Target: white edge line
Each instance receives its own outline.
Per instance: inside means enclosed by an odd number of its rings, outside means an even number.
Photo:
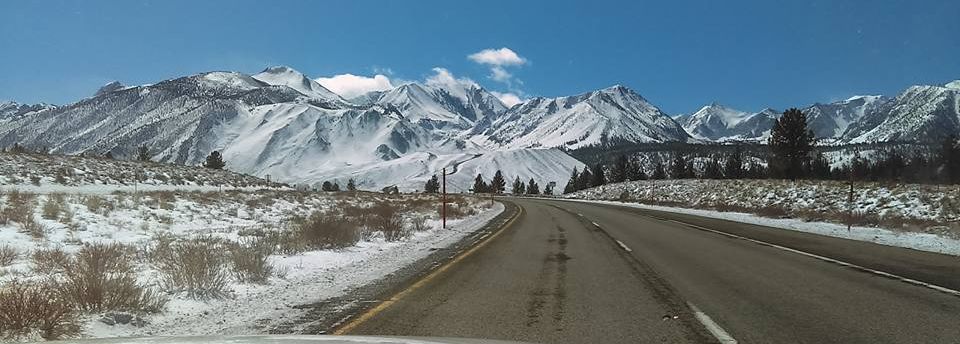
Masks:
[[[960,291],[955,290],[929,283],[873,269],[827,257],[779,245],[724,232],[696,225],[674,220],[669,221],[706,231],[738,239],[749,241],[754,243],[779,249],[785,251],[802,255],[823,261],[836,264],[881,276],[896,279],[903,282],[927,288],[960,297]]]
[[[597,223],[595,222],[591,222],[595,227],[600,228],[602,227]]]
[[[695,316],[719,342],[726,344],[737,344],[738,342],[708,316],[692,303],[687,302],[688,307],[692,310]]]
[[[628,252],[632,252],[632,250],[626,245],[625,245],[622,241],[614,239],[620,247],[625,251]]]

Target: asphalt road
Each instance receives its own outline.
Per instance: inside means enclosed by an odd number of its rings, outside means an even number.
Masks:
[[[518,219],[488,244],[407,293],[350,330],[350,334],[468,337],[525,341],[539,343],[602,343],[713,342],[731,338],[741,343],[957,343],[960,339],[960,297],[865,270],[872,270],[960,290],[960,258],[694,216],[585,203],[524,199],[513,199],[524,210]]]

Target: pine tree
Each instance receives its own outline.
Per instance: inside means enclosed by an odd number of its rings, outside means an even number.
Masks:
[[[112,160],[114,159],[113,155],[111,151],[108,151],[104,156],[105,159]]]
[[[680,179],[689,178],[688,172],[687,168],[688,166],[687,162],[684,156],[680,154],[674,154],[671,164],[670,171],[670,178],[675,179]]]
[[[616,183],[623,182],[628,180],[628,173],[630,166],[629,160],[626,155],[620,155],[617,159],[610,173],[610,183]]]
[[[647,179],[647,177],[639,163],[636,159],[629,159],[627,167],[627,179],[631,181],[636,181],[643,180]]]
[[[744,173],[743,162],[743,154],[740,146],[736,146],[734,150],[727,158],[724,165],[724,169],[723,174],[725,178],[732,179],[738,179],[743,178]]]
[[[658,161],[655,165],[653,174],[651,175],[651,179],[658,180],[666,179],[667,177],[664,167],[662,163]]]
[[[580,177],[578,179],[578,190],[583,190],[589,188],[594,178],[593,175],[588,168],[585,167],[581,173]]]
[[[960,147],[958,147],[957,137],[954,135],[950,135],[941,142],[940,149],[938,153],[940,177],[940,181],[947,183],[956,183],[960,182]]]
[[[219,151],[212,151],[208,156],[204,165],[204,167],[214,169],[221,169],[225,167],[225,163]]]
[[[334,191],[333,188],[333,184],[329,181],[325,181],[322,183],[321,190],[324,191],[329,192]]]
[[[151,161],[148,148],[144,145],[142,145],[138,147],[137,156],[136,160],[144,162],[149,161]]]
[[[607,181],[605,177],[605,173],[604,172],[602,163],[598,163],[595,167],[590,185],[591,187],[595,187],[605,185]]]
[[[519,177],[516,177],[515,181],[513,182],[511,192],[516,195],[521,194],[524,192],[523,183],[520,179]]]
[[[577,188],[579,173],[577,167],[574,167],[571,176],[569,180],[565,186],[563,192],[564,194],[568,194],[579,190]],[[518,180],[519,182],[519,177]]]
[[[426,183],[424,188],[424,192],[427,193],[432,193],[434,194],[439,193],[440,189],[440,185],[439,180],[437,175],[433,175]]]
[[[538,185],[533,178],[531,178],[526,189],[526,194],[536,195],[540,194],[539,187]]]
[[[497,194],[502,194],[505,190],[505,181],[503,176],[500,170],[497,170],[491,182],[490,187],[490,192]]]
[[[332,186],[332,191],[337,192],[341,191],[339,184],[335,181]]]
[[[14,143],[14,144],[10,150],[10,153],[15,154],[22,154],[27,152],[27,150],[22,146],[18,144],[20,143]]]
[[[703,177],[706,179],[719,179],[723,178],[722,168],[719,158],[714,158],[706,163],[704,170]]]
[[[785,111],[781,117],[774,122],[768,142],[773,154],[768,163],[775,176],[795,180],[805,175],[803,167],[808,163],[815,136],[812,131],[808,129],[806,115],[795,107]]]
[[[475,179],[475,182],[473,188],[473,192],[476,193],[488,193],[489,191],[489,186],[484,180],[481,173],[480,175],[479,172]]]
[[[348,191],[355,191],[357,190],[355,180],[352,178],[351,177],[348,181],[347,186],[346,186]]]
[[[815,158],[810,162],[810,166],[809,170],[812,177],[819,179],[829,179],[831,172],[831,170],[829,162],[826,158],[821,152],[817,152]]]

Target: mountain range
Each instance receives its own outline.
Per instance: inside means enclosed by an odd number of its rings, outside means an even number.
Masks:
[[[45,147],[52,152],[66,154],[92,153],[131,157],[139,146],[146,145],[155,161],[199,165],[212,150],[221,150],[230,170],[292,183],[315,184],[330,180],[354,179],[361,188],[374,189],[395,184],[404,190],[421,190],[424,181],[446,169],[451,191],[467,191],[478,172],[488,179],[499,169],[509,179],[536,179],[542,186],[552,182],[562,189],[572,169],[585,167],[564,151],[616,142],[656,143],[661,142],[695,142],[764,141],[780,112],[769,108],[752,114],[713,103],[692,114],[671,117],[631,89],[620,85],[572,96],[552,98],[536,97],[507,108],[493,93],[470,81],[454,80],[411,83],[346,99],[292,68],[277,65],[252,76],[235,72],[208,72],[163,81],[150,85],[126,86],[116,82],[104,86],[91,97],[66,105],[0,103],[0,146],[7,147],[16,143],[29,147]],[[853,143],[887,141],[920,141],[960,132],[960,81],[943,86],[913,86],[895,97],[865,96],[802,108],[814,133],[825,143]]]

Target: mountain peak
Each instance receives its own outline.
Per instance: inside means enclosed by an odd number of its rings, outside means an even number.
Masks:
[[[310,79],[302,73],[290,67],[281,65],[266,68],[261,72],[252,76],[254,79],[270,85],[281,86],[286,86],[291,88],[310,98],[316,98],[346,102],[343,98],[324,87],[314,80]]]
[[[293,73],[303,75],[303,74],[286,65],[278,65],[265,68],[260,74],[266,73],[273,74],[278,74]]]
[[[94,95],[94,97],[98,96],[126,88],[123,84],[118,81],[113,81],[106,84],[98,89]]]

